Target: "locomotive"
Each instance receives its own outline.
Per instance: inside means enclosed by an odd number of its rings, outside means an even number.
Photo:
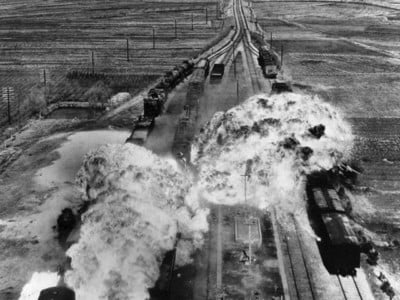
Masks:
[[[147,95],[144,99],[144,118],[154,118],[161,114],[169,92],[174,88],[187,76],[193,71],[194,65],[193,60],[185,60],[181,65],[177,66],[176,65],[172,71],[167,71],[158,83],[151,89],[149,91]]]
[[[349,275],[354,276],[356,273],[356,269],[360,267],[361,244],[357,235],[347,215],[348,205],[344,196],[340,196],[335,188],[327,182],[315,180],[318,176],[314,174],[314,177],[309,177],[306,188],[306,194],[308,199],[310,223],[316,233],[321,239],[318,244],[322,260],[329,273],[344,276]]]

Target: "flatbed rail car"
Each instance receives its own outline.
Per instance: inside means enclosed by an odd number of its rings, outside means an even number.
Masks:
[[[143,145],[146,141],[149,135],[154,127],[155,123],[154,118],[147,117],[143,116],[140,116],[136,121],[133,128],[132,132],[130,136],[126,141],[126,142],[133,143],[139,145]]]
[[[275,79],[280,69],[280,64],[279,60],[275,54],[266,46],[262,46],[257,50],[259,50],[258,61],[260,67],[261,67],[263,74],[265,78]]]
[[[292,86],[290,82],[281,80],[276,80],[272,83],[271,88],[271,92],[274,94],[278,94],[286,92],[293,92]]]
[[[311,224],[315,232],[321,239],[318,244],[322,260],[329,273],[343,276],[356,274],[356,269],[360,267],[361,245],[357,235],[353,229],[350,219],[346,216],[346,208],[338,193],[331,186],[319,186],[307,185],[307,195],[309,207],[309,215]]]

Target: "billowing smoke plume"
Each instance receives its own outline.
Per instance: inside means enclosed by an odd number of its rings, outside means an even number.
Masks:
[[[247,174],[247,203],[263,209],[275,206],[286,214],[305,208],[302,199],[304,174],[313,170],[328,169],[349,155],[352,142],[352,137],[349,126],[334,109],[317,98],[294,94],[285,94],[268,97],[263,95],[250,98],[243,104],[224,113],[217,113],[198,136],[193,148],[193,161],[199,172],[195,183],[192,176],[184,172],[172,161],[160,158],[144,148],[129,144],[104,146],[88,154],[77,178],[78,182],[91,205],[83,217],[80,240],[67,251],[72,260],[72,269],[66,273],[66,283],[76,291],[78,299],[139,300],[148,299],[148,288],[153,287],[159,275],[159,267],[166,252],[177,245],[177,265],[189,263],[192,251],[201,245],[203,233],[208,229],[206,217],[209,212],[199,204],[204,199],[215,203],[235,204],[244,202],[243,175]],[[182,235],[181,239],[176,239],[179,231]]]
[[[291,93],[270,96],[260,95],[252,97],[239,106],[235,107],[224,113],[217,113],[202,130],[196,141],[192,150],[192,156],[199,169],[199,184],[206,199],[212,202],[227,204],[244,203],[244,175],[247,174],[247,203],[263,209],[273,207],[284,213],[295,213],[299,210],[304,210],[305,205],[302,199],[304,188],[304,175],[312,171],[330,168],[342,160],[349,157],[353,138],[349,126],[335,109],[316,97]]]
[[[148,288],[153,287],[159,275],[159,268],[165,253],[173,248],[177,241],[177,232],[183,234],[177,245],[177,265],[189,262],[191,252],[202,244],[202,235],[208,228],[206,217],[207,211],[185,200],[192,182],[191,175],[182,173],[174,162],[159,158],[144,148],[129,144],[104,146],[88,154],[78,176],[78,182],[87,196],[87,201],[94,202],[83,216],[80,240],[68,250],[67,255],[72,258],[72,270],[66,273],[66,283],[76,291],[77,299],[95,299],[142,300],[148,298]]]

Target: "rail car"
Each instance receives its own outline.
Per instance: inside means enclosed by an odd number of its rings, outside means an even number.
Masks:
[[[356,269],[360,267],[361,245],[359,239],[352,226],[351,222],[346,213],[346,207],[345,202],[338,194],[334,188],[325,181],[313,182],[309,179],[306,190],[309,207],[309,214],[310,222],[315,232],[321,239],[318,244],[322,260],[329,273],[345,276],[348,275],[354,276],[356,273]]]
[[[45,289],[40,292],[38,300],[75,300],[75,292],[72,290],[66,287],[62,286],[55,286],[57,287],[53,287]]]
[[[291,83],[288,81],[280,80],[276,80],[272,83],[271,88],[271,93],[276,94],[277,94],[288,92],[292,92],[293,91]]]
[[[201,59],[195,67],[192,75],[189,81],[188,87],[187,98],[186,96],[187,101],[187,105],[192,109],[197,103],[204,91],[205,80],[209,73],[209,63],[208,59]]]
[[[278,58],[275,53],[270,50],[267,46],[264,45],[259,47],[258,63],[262,70],[263,74],[265,78],[274,79],[276,78],[280,69],[280,63]]]
[[[210,83],[217,83],[221,82],[224,74],[225,66],[224,64],[220,63],[215,63],[211,71],[210,78]]]
[[[194,73],[195,72],[198,70],[203,70],[204,76],[205,79],[208,76],[210,67],[210,63],[208,59],[204,58],[203,58],[196,64]]]
[[[139,145],[143,145],[146,141],[149,135],[153,129],[155,124],[155,122],[154,118],[153,118],[141,116],[135,121],[134,126],[132,132],[128,139],[127,138],[126,142],[133,143]]]

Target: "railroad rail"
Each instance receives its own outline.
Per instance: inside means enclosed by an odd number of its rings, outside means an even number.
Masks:
[[[257,68],[253,55],[258,55],[258,49],[252,44],[250,34],[250,28],[247,19],[245,15],[243,6],[241,0],[233,0],[233,10],[235,22],[235,32],[233,36],[222,46],[216,51],[212,54],[208,56],[209,59],[214,61],[225,55],[222,61],[225,65],[229,60],[228,54],[231,50],[234,55],[236,50],[237,52],[239,47],[242,43],[245,58],[247,62],[248,67],[250,74],[252,87],[254,94],[262,90],[262,85],[258,79]]]
[[[283,273],[282,280],[286,281],[285,299],[298,300],[374,300],[364,273],[361,268],[356,276],[349,276],[343,277],[339,275],[331,275],[325,269],[319,256],[319,251],[315,239],[302,228],[294,216],[289,217],[295,227],[291,230],[287,230],[276,223],[276,212],[273,213],[275,232],[277,235],[277,248],[280,244],[279,258],[282,262],[282,268],[281,273]]]
[[[262,90],[261,84],[258,78],[257,69],[253,55],[257,55],[258,51],[252,43],[250,35],[250,31],[248,23],[245,15],[243,6],[241,0],[234,0],[234,11],[240,25],[240,29],[242,33],[242,37],[244,52],[248,66],[250,74],[252,87],[254,94]]]

